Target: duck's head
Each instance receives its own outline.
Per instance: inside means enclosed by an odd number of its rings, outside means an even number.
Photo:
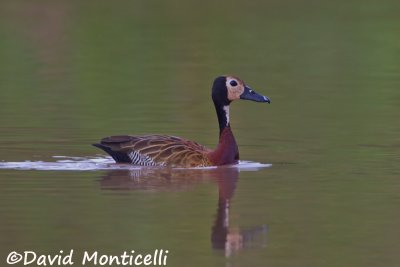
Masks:
[[[212,91],[212,98],[215,104],[225,106],[229,105],[233,101],[239,99],[249,100],[257,102],[265,102],[270,103],[270,99],[267,97],[259,94],[252,89],[248,86],[240,79],[236,77],[232,76],[220,76],[215,79],[213,84]]]

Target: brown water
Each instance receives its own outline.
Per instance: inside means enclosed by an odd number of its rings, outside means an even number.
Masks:
[[[400,5],[398,1],[351,1],[240,1],[236,3],[180,1],[84,1],[5,1],[0,4],[0,258],[3,267],[10,251],[32,250],[42,254],[55,254],[73,249],[77,267],[84,250],[116,255],[126,251],[148,253],[158,249],[169,250],[167,266],[399,266],[400,180],[400,107]],[[158,133],[181,136],[212,147],[217,143],[218,128],[210,96],[210,86],[215,76],[226,73],[238,75],[257,91],[270,97],[273,104],[265,105],[244,101],[231,104],[231,123],[244,162],[237,168],[159,171],[115,166],[105,155],[90,144],[107,135]]]

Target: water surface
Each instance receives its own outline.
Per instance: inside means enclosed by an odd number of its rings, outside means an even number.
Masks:
[[[96,250],[106,253],[120,253],[126,250],[150,251],[159,248],[169,249],[168,266],[398,266],[400,262],[398,238],[400,218],[399,177],[400,117],[400,41],[399,2],[390,0],[360,1],[240,1],[234,3],[159,1],[108,2],[42,1],[37,2],[9,1],[0,3],[0,227],[0,255],[2,263],[10,251],[32,250],[47,254],[72,249],[80,253],[86,250]],[[213,148],[218,140],[218,129],[210,94],[212,80],[219,74],[236,74],[259,92],[271,98],[271,106],[245,101],[232,103],[231,124],[244,162],[273,164],[266,168],[220,168],[208,170],[141,170],[117,167],[91,144],[108,135],[160,133],[181,136]]]

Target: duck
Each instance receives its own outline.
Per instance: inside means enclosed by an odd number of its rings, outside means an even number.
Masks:
[[[239,152],[237,144],[230,125],[230,118],[229,114],[230,104],[236,100],[247,100],[264,103],[271,103],[269,98],[256,92],[247,85],[239,77],[227,75],[216,77],[213,83],[211,96],[215,107],[219,128],[219,141],[215,149],[210,149],[196,142],[175,136],[154,134],[142,135],[116,135],[103,138],[99,143],[91,144],[94,146],[101,149],[107,153],[118,163],[126,163],[139,166],[168,167],[180,168],[203,167],[227,165],[237,164],[239,161]]]

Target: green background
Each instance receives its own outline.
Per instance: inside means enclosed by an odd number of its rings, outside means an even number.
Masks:
[[[53,156],[93,156],[102,153],[89,145],[108,135],[156,133],[178,135],[212,147],[218,142],[218,129],[210,94],[212,79],[221,74],[236,74],[257,91],[270,97],[272,105],[265,105],[248,102],[232,103],[231,124],[239,145],[241,159],[273,164],[271,168],[236,173],[238,180],[230,208],[230,227],[245,229],[267,224],[266,243],[247,246],[227,258],[221,250],[212,250],[211,233],[217,211],[218,189],[214,174],[203,179],[201,173],[183,175],[172,173],[172,183],[160,186],[157,182],[149,189],[125,188],[112,190],[103,184],[106,177],[116,177],[129,185],[129,175],[106,171],[85,172],[0,170],[0,253],[2,266],[9,251],[31,250],[47,254],[73,249],[79,253],[89,249],[112,254],[126,250],[149,251],[159,248],[169,249],[168,266],[396,266],[400,263],[399,226],[400,190],[399,173],[400,123],[400,3],[392,0],[374,1],[181,1],[1,1],[0,9],[0,160],[4,162],[17,161],[54,161]]]

